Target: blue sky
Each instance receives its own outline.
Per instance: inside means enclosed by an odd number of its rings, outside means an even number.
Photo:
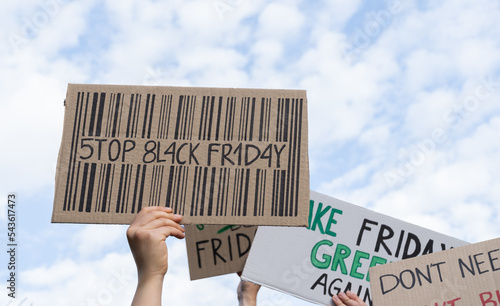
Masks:
[[[17,192],[20,284],[18,304],[28,305],[123,305],[130,302],[135,286],[135,268],[126,243],[124,226],[51,224],[55,169],[62,131],[63,103],[68,83],[82,83],[306,89],[308,97],[310,177],[313,190],[471,242],[476,242],[500,236],[500,188],[500,144],[498,137],[500,121],[500,4],[496,0],[390,1],[271,1],[260,0],[118,1],[25,0],[0,3],[1,36],[0,45],[0,137],[2,145],[0,164],[0,218],[5,225],[7,193]],[[189,282],[184,243],[169,239],[170,265],[165,290],[170,305],[235,305],[238,278],[234,275]],[[260,305],[309,305],[297,299],[263,290],[259,296]],[[0,239],[5,246],[6,228],[4,224],[0,229]],[[8,274],[5,263],[0,269],[2,280]],[[6,254],[1,252],[0,262],[7,262]]]

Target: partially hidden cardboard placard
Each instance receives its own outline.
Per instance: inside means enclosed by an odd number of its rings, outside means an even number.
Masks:
[[[460,247],[449,250],[385,265],[371,268],[371,286],[375,305],[393,306],[397,305],[420,306],[491,306],[500,305],[500,238],[483,242]]]
[[[244,279],[290,294],[309,301],[329,306],[333,294],[348,290],[355,292],[369,305],[373,305],[371,298],[368,268],[372,266],[464,245],[463,241],[377,213],[361,207],[326,196],[315,192],[311,192],[309,223],[308,228],[258,227],[243,274]]]
[[[101,85],[85,85],[69,84],[66,98],[63,136],[58,161],[52,222],[128,224],[143,206],[166,206],[183,215],[184,224],[232,224],[306,226],[309,191],[307,132],[307,100],[304,90],[281,90]]]
[[[238,272],[242,272],[257,228],[257,226],[225,225],[186,225],[186,242],[190,275],[191,280]]]

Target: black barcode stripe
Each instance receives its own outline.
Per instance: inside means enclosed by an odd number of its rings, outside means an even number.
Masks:
[[[200,210],[199,215],[202,216],[204,215],[205,204],[206,196],[207,177],[208,171],[208,167],[203,167],[203,179],[201,197]]]
[[[134,105],[134,96],[135,95],[131,94],[129,108],[127,124],[126,133],[126,137],[129,138],[132,133],[132,117]]]
[[[294,157],[295,157],[293,148],[294,142],[291,138],[289,144],[289,154],[287,172],[286,185],[284,205],[284,215],[287,216],[291,215],[291,210],[293,210],[293,205],[290,204],[293,200],[292,196],[293,192],[293,184],[292,177],[293,173],[292,173],[291,169],[294,165]],[[284,138],[283,136],[284,141],[288,141],[288,127],[293,128],[292,124],[287,123],[290,116],[289,112],[293,110],[293,104],[291,108],[290,105],[290,99],[286,98],[285,101],[285,113],[284,128],[283,126],[284,132]],[[292,99],[292,104],[294,100]]]
[[[220,209],[218,209],[218,216],[223,216],[224,214],[224,208],[227,208],[226,199],[227,199],[226,194],[227,196],[227,183],[226,185],[227,180],[227,176],[228,168],[227,168],[222,169],[221,167],[221,173],[223,173],[222,178],[222,186],[220,200]]]
[[[81,130],[82,130],[82,137],[85,136],[86,126],[87,119],[88,107],[89,102],[90,94],[88,91],[87,94],[85,106],[85,110],[83,118],[84,118],[83,126]],[[83,95],[84,95],[83,91],[82,94]]]
[[[213,203],[214,199],[213,197],[214,195],[214,187],[216,172],[216,168],[214,167],[212,167],[211,171],[211,175],[209,192],[209,196],[207,212],[207,216],[212,216]]]
[[[93,201],[93,195],[94,189],[95,183],[94,185],[96,168],[96,163],[92,163],[91,166],[91,168],[89,176],[89,183],[87,199],[85,210],[87,212],[91,212],[91,208]]]
[[[273,183],[272,185],[273,187],[271,201],[271,216],[275,216],[276,214],[276,204],[277,202],[276,197],[277,191],[276,193],[277,179],[277,171],[279,170],[274,170],[273,173]]]
[[[191,206],[191,210],[190,212],[191,216],[196,216],[197,213],[199,200],[198,201],[199,187],[200,183],[199,182],[201,175],[201,167],[195,167],[195,171],[193,185],[192,199]]]
[[[245,100],[244,105],[245,103],[245,114],[244,127],[243,136],[243,140],[247,141],[249,119],[249,109],[250,107],[249,98],[248,96]]]
[[[212,138],[212,130],[214,114],[215,102],[215,96],[212,96],[212,98],[210,104],[210,117],[208,131],[208,139],[206,140],[211,140]]]
[[[257,216],[259,212],[260,204],[260,195],[261,191],[260,184],[261,176],[260,178],[261,170],[262,169],[256,169],[256,175],[255,188],[254,207],[254,216]]]
[[[170,121],[171,108],[172,104],[172,95],[162,95],[162,99],[160,111],[159,124],[158,123],[159,129],[157,133],[157,138],[163,139],[167,139],[168,137],[168,133]]]
[[[129,165],[128,179],[126,192],[125,209],[124,213],[128,213],[129,204],[130,202],[130,198],[132,187],[132,181],[134,168],[133,165]],[[134,180],[134,187],[136,182]]]
[[[190,96],[186,96],[185,103],[183,109],[183,115],[181,119],[181,126],[182,136],[179,138],[185,140],[186,138],[186,131],[188,127],[188,123],[189,113],[191,98]]]
[[[206,120],[206,119],[204,115],[206,111],[207,105],[206,100],[206,96],[203,96],[202,103],[200,118],[199,117],[200,121],[198,135],[198,140],[204,140],[204,134],[203,129],[207,127],[203,124]]]
[[[250,169],[245,169],[244,171],[246,172],[245,183],[245,190],[243,204],[243,209],[242,214],[238,215],[241,216],[247,216],[248,199],[250,180]]]
[[[193,106],[196,102],[196,97],[194,96],[188,97],[190,96],[188,96],[185,110],[183,130],[183,139],[185,140],[190,138],[190,134],[189,132],[191,128],[192,123],[190,119],[190,113],[193,109]]]
[[[176,168],[175,166],[171,166],[170,165],[169,170],[167,185],[166,197],[165,206],[168,207],[172,207],[175,213],[176,211],[176,207],[174,206],[174,202],[172,199],[172,195],[173,185],[174,173]]]
[[[227,141],[232,141],[233,139],[235,116],[236,107],[234,99],[236,98],[232,97],[230,98],[229,117],[228,126]]]
[[[112,183],[110,186],[111,170],[114,169],[114,164],[112,167],[112,164],[108,163],[106,169],[106,175],[104,189],[104,194],[102,202],[101,211],[101,212],[105,212],[106,210],[108,199],[108,193],[111,189],[112,187]]]
[[[151,109],[149,112],[149,117],[147,130],[148,130],[146,137],[149,138],[147,139],[151,138],[151,129],[153,122],[153,117],[155,106],[155,101],[156,95],[154,94],[152,95],[151,96]],[[148,96],[149,98],[149,93]],[[147,114],[146,115],[147,117]]]
[[[238,126],[238,141],[241,141],[243,137],[242,133],[244,121],[244,107],[245,103],[243,103],[243,99],[245,98],[242,98],[239,114],[240,118]]]
[[[142,129],[141,138],[146,138],[147,136],[147,130],[149,114],[149,110],[150,104],[151,94],[147,94],[146,97],[146,102],[144,114],[143,121]]]
[[[298,108],[299,115],[298,116],[297,122],[298,130],[298,134],[296,138],[297,144],[297,155],[296,153],[297,159],[296,182],[295,209],[294,216],[298,216],[298,208],[299,202],[298,204],[299,195],[300,169],[299,165],[301,164],[300,158],[301,156],[301,148],[300,144],[302,143],[302,127],[303,105],[303,100],[302,97],[299,101],[300,106]]]
[[[215,137],[215,141],[218,141],[219,139],[220,128],[221,120],[222,105],[223,101],[223,97],[221,95],[219,98],[217,114],[216,128]]]
[[[89,136],[93,136],[94,135],[94,131],[95,119],[98,101],[98,94],[96,91],[93,95],[92,105],[89,124],[89,129],[88,134]]]
[[[121,107],[121,95],[119,92],[117,95],[116,101],[115,112],[113,122],[113,127],[111,132],[111,136],[114,137],[119,136],[119,130],[121,119],[122,108]],[[117,124],[118,126],[118,131],[117,128]]]
[[[182,116],[183,101],[184,97],[183,95],[180,95],[179,98],[178,108],[176,122],[175,128],[174,139],[177,140],[179,139],[179,135],[180,123]]]
[[[102,181],[104,180],[103,175],[104,177],[103,166],[101,163],[99,166],[99,173],[98,177],[99,177],[97,185],[97,193],[96,204],[94,208],[94,212],[97,211],[98,207],[100,209],[101,204],[100,201],[102,197],[102,190],[103,192],[102,185]]]
[[[290,203],[289,206],[288,216],[293,216],[295,197],[296,182],[295,178],[296,174],[295,172],[298,167],[297,162],[297,158],[298,158],[296,154],[297,150],[297,143],[296,139],[297,135],[297,123],[298,117],[297,113],[298,101],[292,99],[291,113],[291,118],[294,121],[290,123],[290,135],[289,162],[290,180],[291,184],[290,189],[288,203]]]
[[[228,96],[226,103],[225,116],[224,127],[224,131],[223,140],[227,141],[228,139],[227,134],[228,136],[227,130],[228,132],[228,127],[229,109],[229,103],[230,99]]]
[[[189,117],[189,123],[188,134],[189,136],[187,140],[192,140],[193,138],[194,122],[196,106],[196,97],[194,97],[194,99],[190,106],[189,112],[190,110]]]
[[[220,168],[219,170],[218,183],[217,197],[215,213],[216,216],[219,216],[219,211],[221,196],[222,176],[223,178],[222,172],[223,174],[223,168]]]
[[[283,142],[287,142],[288,140],[288,131],[290,107],[290,100],[291,99],[287,98],[285,100],[285,109],[284,113],[285,115],[283,128],[284,134],[283,138]]]
[[[231,178],[231,168],[228,168],[228,175],[226,183],[226,193],[224,206],[225,206],[224,212],[224,216],[227,216],[228,214],[227,208],[228,206],[229,197],[230,185],[229,185]]]
[[[123,192],[122,203],[120,213],[125,213],[127,212],[128,204],[128,200],[130,187],[131,175],[132,166],[128,163],[126,166],[124,182],[124,187]]]
[[[135,183],[131,206],[131,212],[134,213],[135,211],[136,204],[137,198],[137,194],[139,187],[139,181],[141,165],[137,165],[136,168],[135,179]]]
[[[242,202],[242,197],[244,186],[244,174],[245,170],[243,169],[241,169],[239,170],[240,174],[240,178],[238,195],[237,216],[240,216],[241,214]]]
[[[239,176],[240,172],[239,169],[235,169],[235,175],[233,185],[232,203],[231,208],[231,216],[233,216],[236,214],[237,208],[238,199],[237,197],[239,186]]]
[[[265,130],[266,132],[265,141],[269,141],[270,134],[271,116],[271,100],[269,97],[266,110],[267,115],[266,124],[267,128]]]
[[[95,136],[101,136],[102,126],[102,122],[104,113],[105,101],[106,93],[101,93],[100,98],[98,111],[97,118],[95,133]]]
[[[182,198],[182,190],[184,181],[182,180],[185,168],[181,166],[177,167],[176,168],[176,172],[174,175],[176,176],[176,180],[177,182],[175,188],[175,208],[174,213],[179,213],[177,212],[181,209],[177,207],[179,207],[179,203],[182,203],[183,199]],[[181,194],[181,198],[179,198],[179,194]]]
[[[123,184],[125,169],[126,165],[122,163],[121,168],[120,175],[120,179],[119,183],[116,205],[116,213],[119,213],[122,200]]]
[[[110,126],[112,123],[111,115],[114,111],[114,100],[115,94],[110,94],[110,99],[108,105],[108,109],[106,119],[105,130],[104,135],[105,137],[109,137],[111,132],[110,133],[111,128]]]
[[[75,186],[75,190],[73,196],[73,202],[72,200],[73,205],[71,209],[71,210],[75,211],[76,207],[76,199],[78,191],[78,185],[79,187],[78,181],[79,183],[80,173],[81,163],[79,160],[78,165],[76,179],[77,184]],[[68,205],[68,210],[70,209]]]
[[[127,202],[129,186],[129,178],[131,165],[127,164],[125,168],[125,172],[124,176],[123,187],[122,201],[120,211],[120,213],[124,213],[126,204]]]
[[[63,206],[63,210],[69,210],[71,203],[71,192],[73,189],[73,183],[76,154],[74,154],[78,145],[78,141],[80,125],[81,117],[81,111],[83,103],[82,104],[81,98],[83,101],[83,93],[78,92],[75,110],[75,118],[79,118],[74,121],[73,127],[73,131],[69,161],[68,166],[68,175],[66,179],[66,186],[64,202]]]
[[[151,181],[150,188],[148,204],[150,206],[155,206],[153,201],[154,199],[154,194],[156,186],[156,182],[158,169],[159,166],[155,165],[153,165],[153,169],[151,177]]]
[[[88,171],[89,165],[88,163],[84,163],[84,167],[82,177],[81,189],[81,193],[80,198],[78,211],[81,212],[82,212],[84,208],[84,204],[86,189],[87,185]]]
[[[162,190],[163,177],[164,171],[164,167],[163,165],[159,167],[161,167],[161,171],[160,171],[158,183],[157,190],[157,197],[155,203],[156,206],[158,206],[160,205],[161,195],[163,188]]]
[[[138,201],[138,211],[140,211],[142,207],[142,202],[144,190],[145,180],[146,175],[147,171],[147,166],[145,165],[143,165],[142,170],[142,174],[140,191]]]
[[[276,134],[275,141],[277,142],[281,142],[280,125],[281,127],[281,108],[282,110],[281,103],[281,98],[278,98],[278,107],[277,112],[276,129]]]
[[[285,195],[286,177],[287,171],[285,170],[279,170],[280,174],[280,184],[278,189],[279,191],[279,199],[278,216],[282,216],[284,215]]]
[[[266,187],[264,186],[267,186],[267,170],[263,170],[263,175],[262,173],[263,178],[261,181],[261,189],[260,187],[261,193],[261,197],[260,204],[261,202],[260,208],[260,212],[259,216],[264,216],[265,209],[265,205],[266,201],[265,202],[266,196]]]
[[[133,127],[132,131],[133,131],[132,137],[136,138],[137,136],[138,129],[139,125],[140,114],[141,108],[142,99],[142,95],[138,94],[135,95],[136,99],[134,107],[133,123],[132,127]]]
[[[157,132],[156,137],[161,139],[163,136],[162,131],[163,133],[165,123],[167,119],[166,120],[165,115],[164,113],[166,108],[165,101],[165,95],[162,95],[160,106],[159,116],[158,123],[158,128]]]
[[[251,103],[250,123],[249,140],[249,141],[253,141],[254,120],[255,116],[256,100],[256,99],[257,98],[253,97]]]
[[[182,208],[179,213],[183,216],[185,212],[185,208],[187,197],[186,198],[188,188],[187,187],[188,182],[189,180],[190,168],[186,167],[182,167],[183,169],[183,176],[184,178],[182,184],[181,194],[181,198],[179,201],[180,204]]]

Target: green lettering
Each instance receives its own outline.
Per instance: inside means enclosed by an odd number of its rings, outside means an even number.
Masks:
[[[333,262],[332,267],[331,266],[332,271],[337,271],[337,270],[340,265],[341,272],[342,274],[347,275],[348,273],[346,267],[345,261],[344,261],[351,253],[351,252],[350,248],[346,246],[341,244],[337,244]]]
[[[342,214],[342,211],[334,208],[332,208],[329,219],[327,225],[325,229],[325,233],[333,237],[336,237],[336,233],[330,230],[332,225],[333,224],[337,224],[337,220],[334,219],[334,217],[335,213]]]
[[[366,259],[370,258],[370,254],[357,250],[355,253],[352,266],[351,267],[350,276],[354,277],[355,278],[362,279],[364,278],[364,274],[357,272],[358,268],[362,266],[361,262],[360,264],[360,259],[362,258]]]
[[[317,259],[317,255],[318,249],[323,245],[325,245],[332,246],[333,244],[334,243],[328,240],[323,240],[316,243],[316,244],[313,248],[311,254],[311,262],[316,268],[323,269],[327,269],[331,262],[331,256],[329,255],[323,254],[322,257],[325,261],[321,261]]]
[[[328,210],[332,207],[328,206],[323,210],[322,209],[323,203],[319,202],[318,207],[315,214],[313,222],[310,229],[314,231],[316,229],[316,225],[318,225],[319,231],[323,234],[325,234],[321,221],[321,219],[328,211]]]
[[[371,261],[369,267],[372,267],[377,265],[381,265],[387,263],[387,259],[382,258],[377,256],[373,256]],[[369,273],[367,273],[366,281],[370,281]]]
[[[312,214],[313,216],[314,201],[312,200],[310,200],[309,214],[308,217],[308,224],[307,229],[310,229],[311,228]]]

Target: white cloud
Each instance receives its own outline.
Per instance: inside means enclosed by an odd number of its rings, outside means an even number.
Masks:
[[[23,198],[36,198],[37,194],[53,184],[55,166],[62,130],[63,102],[67,82],[255,87],[301,88],[308,90],[311,179],[324,193],[473,242],[498,236],[500,189],[494,187],[500,183],[498,132],[500,128],[499,79],[500,50],[499,5],[496,0],[424,2],[418,6],[408,5],[363,46],[353,61],[348,61],[341,45],[350,39],[349,29],[363,29],[377,11],[368,12],[361,1],[331,1],[327,3],[213,0],[207,1],[107,1],[103,4],[93,1],[60,1],[60,8],[45,12],[50,18],[46,24],[42,18],[15,53],[9,40],[11,33],[23,36],[31,30],[25,25],[43,12],[43,7],[35,0],[1,3],[0,15],[5,31],[0,47],[0,91],[0,138],[2,142],[0,194],[16,190]],[[75,235],[44,235],[65,246],[55,249],[57,259],[50,265],[42,260],[30,263],[30,269],[22,271],[23,290],[34,304],[51,305],[85,304],[90,298],[113,305],[129,304],[135,287],[135,270],[131,255],[111,251],[127,247],[122,227],[103,231],[97,226],[87,226]],[[186,305],[205,304],[234,305],[237,279],[234,275],[194,282],[188,280],[184,244],[175,242],[169,245],[172,262],[165,287],[170,304]],[[409,171],[392,186],[385,175],[390,170],[404,170],[404,165],[410,165]],[[282,301],[264,290],[259,296],[276,305],[308,304],[300,301]],[[436,128],[441,128],[447,140],[438,143],[432,138]],[[132,269],[123,283],[115,275],[124,267]],[[52,203],[27,203],[50,210]],[[367,17],[355,24],[359,14]],[[430,142],[431,146],[423,149],[420,145]],[[36,246],[45,242],[37,237]],[[74,246],[74,252],[68,251],[68,245]]]

